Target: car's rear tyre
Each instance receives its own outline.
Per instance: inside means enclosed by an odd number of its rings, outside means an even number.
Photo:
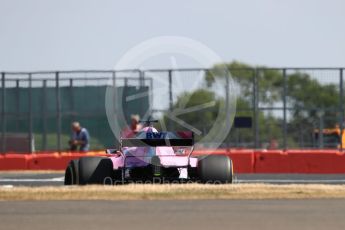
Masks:
[[[83,185],[90,184],[110,184],[112,180],[113,170],[113,166],[112,162],[109,158],[103,157],[84,157],[79,159],[79,184]]]
[[[231,159],[227,156],[223,155],[207,155],[209,156],[200,157],[198,161],[198,165],[197,170],[199,179],[204,183],[232,183],[233,179],[233,167]]]
[[[68,165],[65,171],[65,175],[64,184],[67,185],[74,185],[79,184],[79,168],[78,164],[79,160],[71,160]]]

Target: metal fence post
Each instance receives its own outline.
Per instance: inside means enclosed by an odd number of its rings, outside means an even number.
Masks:
[[[113,84],[112,84],[115,90],[116,84],[116,71],[113,71],[112,74],[112,78]]]
[[[144,80],[145,76],[144,78],[144,72],[140,70],[139,71],[139,85],[140,87],[144,87]]]
[[[283,69],[283,149],[286,150],[287,148],[287,78],[286,69]]]
[[[112,79],[113,83],[112,85],[113,89],[113,93],[112,97],[113,95],[112,101],[113,99],[113,113],[116,114],[117,110],[117,97],[116,82],[116,71],[113,71],[112,74]]]
[[[42,138],[42,148],[44,151],[47,150],[47,98],[47,80],[43,80],[43,90],[42,107],[42,118],[43,126],[42,124],[43,129]]]
[[[111,104],[112,112],[112,116],[114,116],[114,117],[118,115],[117,113],[118,107],[118,102],[117,95],[118,97],[118,92],[116,88],[116,71],[113,71],[112,74],[112,106]],[[116,144],[117,147],[119,143],[117,139],[117,138],[115,138]],[[122,103],[120,102],[119,102],[120,104]],[[121,131],[118,132],[121,133]]]
[[[225,87],[226,99],[225,103],[226,107],[226,114],[227,116],[225,117],[226,121],[226,131],[227,129],[229,133],[231,129],[230,116],[227,115],[230,115],[229,109],[229,93],[230,89],[229,84],[230,84],[229,80],[229,76],[226,75],[226,83]],[[229,142],[227,139],[226,144],[226,148],[229,148]],[[236,140],[236,147],[238,147],[238,139],[237,137]],[[238,138],[238,132],[238,131],[236,128],[236,132]]]
[[[149,97],[150,107],[149,105],[150,109],[150,114],[152,114],[153,106],[153,97],[154,99],[153,90],[153,80],[152,78],[148,78],[149,82],[149,88],[150,86],[149,91],[150,93]]]
[[[146,71],[144,71],[146,70],[142,71],[143,83],[143,87],[148,87],[149,97],[149,105],[147,113],[148,113],[151,117],[153,113],[153,82],[152,78],[148,77],[147,79],[146,76]],[[148,85],[145,84],[147,80],[148,84]]]
[[[19,123],[20,111],[20,103],[19,105],[20,99],[20,92],[19,85],[19,81],[17,78],[16,83],[16,89],[15,94],[16,99],[14,100],[16,100],[15,104],[16,102],[16,116],[15,114],[16,118],[16,131],[19,132],[20,122]]]
[[[69,82],[69,86],[70,102],[71,122],[74,122],[75,120],[75,115],[74,108],[75,110],[74,106],[75,108],[74,103],[75,105],[74,100],[74,92],[73,87],[74,87],[73,83],[73,79],[70,79]]]
[[[258,70],[259,69],[255,68],[254,77],[254,83],[253,88],[254,94],[253,92],[254,98],[253,97],[254,107],[254,117],[255,123],[254,121],[255,127],[254,126],[255,143],[255,149],[258,149],[259,147],[259,117],[258,100],[258,91],[259,83],[258,79],[259,77]]]
[[[172,85],[172,70],[168,70],[169,86],[169,110],[172,111],[173,107],[173,100]]]
[[[117,116],[118,104],[117,105],[118,101],[117,100],[118,92],[116,88],[117,83],[116,80],[117,76],[116,75],[116,71],[112,71],[112,104],[111,106],[112,110],[112,115],[113,117]],[[120,139],[119,141],[117,137],[116,139],[116,135],[114,132],[113,134],[115,138],[113,139],[115,140],[114,142],[115,146],[120,146]],[[119,131],[119,132],[121,136],[121,131]]]
[[[342,152],[344,147],[342,142],[343,138],[343,131],[345,127],[344,126],[344,115],[345,117],[344,110],[344,84],[343,73],[343,69],[339,69],[340,77],[340,101],[339,99],[340,107],[340,117],[341,115],[340,122],[340,127],[341,131],[340,140],[340,148]]]
[[[1,123],[2,127],[1,136],[1,153],[5,154],[6,152],[6,136],[5,138],[6,132],[6,96],[5,77],[5,73],[1,73],[2,90],[2,94],[1,101],[2,99],[1,118]]]
[[[44,151],[47,150],[47,115],[47,89],[46,91],[47,85],[47,80],[43,80],[43,90],[42,97],[43,95],[42,102],[42,124],[43,129],[42,132],[42,148]]]
[[[324,118],[323,118],[324,116],[323,107],[322,110],[318,112],[319,120],[319,148],[322,149],[324,148],[324,132],[323,134],[324,126]]]
[[[61,151],[61,105],[60,96],[59,79],[59,72],[56,72],[55,78],[56,84],[56,103],[57,121],[57,147],[59,154]]]
[[[29,108],[28,114],[29,126],[29,140],[30,152],[31,154],[34,150],[33,141],[33,132],[32,115],[32,75],[30,72],[28,77],[29,85],[29,94],[28,98],[29,102],[28,106]]]

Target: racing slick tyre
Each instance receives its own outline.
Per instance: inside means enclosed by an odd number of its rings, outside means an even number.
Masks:
[[[105,182],[109,182],[109,180],[111,180],[113,172],[113,166],[112,162],[109,158],[103,157],[84,157],[79,159],[79,184],[83,185],[90,184],[105,184]]]
[[[209,156],[205,156],[198,159],[198,165],[197,169],[199,178],[203,183],[232,183],[233,179],[233,167],[231,159],[227,156],[223,155],[207,155]]]
[[[64,185],[74,185],[79,184],[79,175],[78,170],[79,172],[79,168],[78,164],[79,160],[71,160],[68,165],[65,171]]]

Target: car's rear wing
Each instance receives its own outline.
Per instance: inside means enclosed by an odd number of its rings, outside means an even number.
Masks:
[[[178,132],[140,132],[129,138],[121,138],[121,143],[122,147],[143,147],[147,146],[151,147],[168,146],[181,146],[185,147],[194,146],[194,136],[193,132],[189,131],[182,131]]]

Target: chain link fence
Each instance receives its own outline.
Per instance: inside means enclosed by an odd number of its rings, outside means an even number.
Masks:
[[[229,99],[229,94],[220,94],[219,86],[213,85],[211,75],[218,75],[214,69],[184,69],[176,70],[161,70],[95,71],[73,71],[18,73],[1,73],[0,92],[0,130],[1,134],[0,145],[1,152],[54,151],[62,151],[68,149],[71,122],[78,121],[89,130],[91,137],[91,148],[95,150],[113,147],[117,142],[107,117],[105,95],[108,88],[116,89],[116,102],[122,109],[127,123],[130,123],[130,114],[137,114],[145,119],[151,117],[161,120],[159,127],[172,130],[186,128],[193,130],[200,136],[206,135],[212,128],[217,115],[217,107]],[[250,126],[242,127],[234,126],[221,143],[221,147],[286,149],[291,148],[342,148],[342,142],[344,123],[344,68],[285,68],[281,69],[271,68],[247,68],[245,69],[228,69],[225,77],[231,76],[236,90],[236,117],[247,117],[252,121]],[[171,113],[178,114],[175,120],[170,119]],[[186,111],[195,115],[182,114],[182,107]],[[222,121],[226,123],[233,119],[229,117]]]

